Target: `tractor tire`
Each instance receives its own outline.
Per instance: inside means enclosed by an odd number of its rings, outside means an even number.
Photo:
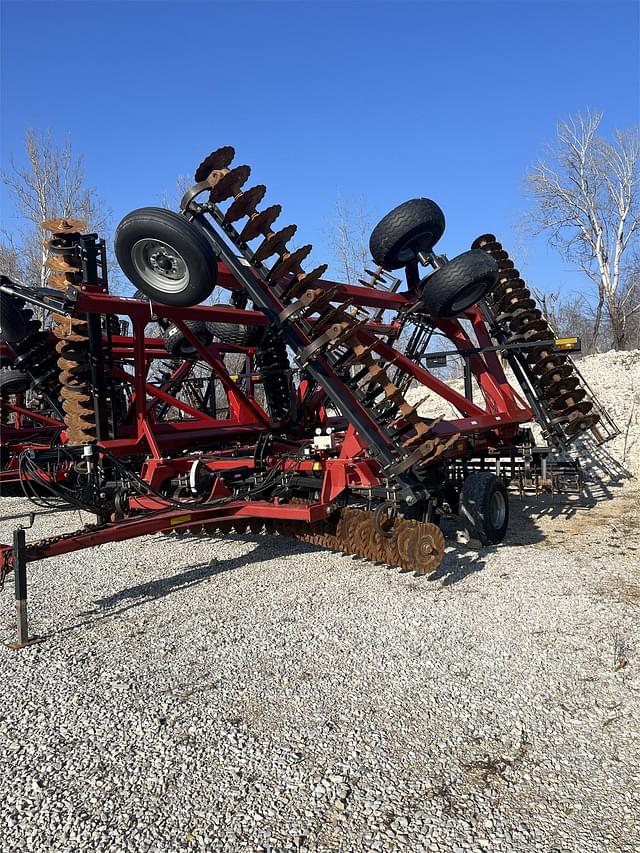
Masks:
[[[427,277],[421,297],[423,306],[433,317],[453,317],[469,308],[490,292],[497,285],[498,267],[496,261],[481,250],[471,250],[457,256],[447,263],[437,269]]]
[[[466,531],[470,538],[479,540],[483,545],[497,544],[503,540],[507,530],[509,521],[509,506],[507,489],[503,481],[489,472],[477,472],[469,476],[464,480],[460,498],[459,513],[463,520]]]
[[[209,322],[208,327],[214,338],[221,342],[244,347],[256,346],[260,341],[264,334],[265,328],[224,322]]]
[[[28,334],[27,320],[22,311],[20,305],[14,297],[4,292],[0,292],[0,341],[7,343],[14,343],[20,341]]]
[[[395,208],[380,221],[371,234],[369,245],[372,257],[376,263],[388,270],[398,269],[405,266],[416,259],[418,252],[429,253],[445,231],[445,219],[443,211],[435,202],[426,198],[416,198],[403,203]]]
[[[24,392],[31,386],[31,378],[24,372],[11,367],[0,367],[0,393],[3,397]]]
[[[195,348],[176,325],[170,324],[163,332],[163,337],[168,352],[173,356],[187,359],[200,357]],[[209,328],[209,324],[203,321],[186,321],[185,324],[200,342],[206,347],[212,342],[213,336]]]
[[[174,306],[191,306],[201,303],[209,296],[215,287],[217,275],[217,259],[214,249],[203,231],[183,216],[172,211],[161,208],[148,207],[135,210],[125,216],[117,228],[114,240],[114,246],[118,262],[133,285],[149,298],[159,303]]]

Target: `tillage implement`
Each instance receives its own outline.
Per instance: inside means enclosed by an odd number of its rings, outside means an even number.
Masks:
[[[460,513],[470,535],[488,545],[502,541],[509,521],[508,484],[551,490],[580,480],[574,441],[590,432],[599,443],[617,433],[615,426],[584,381],[569,353],[580,348],[577,339],[558,340],[510,257],[493,235],[479,236],[467,250],[450,259],[436,248],[445,230],[445,216],[434,200],[414,197],[383,217],[370,236],[371,265],[355,283],[329,280],[326,265],[310,267],[311,245],[292,243],[298,227],[280,224],[281,205],[265,202],[266,185],[250,183],[250,166],[234,165],[235,149],[223,146],[204,158],[178,212],[150,206],[128,213],[118,227],[113,245],[120,266],[136,290],[132,299],[109,293],[105,244],[76,219],[43,222],[50,275],[45,288],[3,278],[0,384],[3,435],[0,485],[17,484],[38,503],[78,507],[96,515],[96,523],[69,534],[1,547],[1,577],[18,564],[107,542],[157,532],[258,533],[267,530],[421,574],[433,573],[443,558],[446,543],[439,524],[443,514]],[[442,378],[448,360],[460,365],[460,381]],[[425,398],[431,417],[420,413]]]

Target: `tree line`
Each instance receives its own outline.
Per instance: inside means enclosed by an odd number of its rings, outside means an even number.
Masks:
[[[559,335],[578,334],[583,340],[583,352],[640,348],[640,129],[616,130],[607,139],[602,130],[603,113],[588,112],[558,123],[556,138],[546,146],[544,154],[525,176],[530,206],[525,223],[530,234],[543,235],[571,268],[582,271],[584,284],[578,292],[568,294],[532,284],[546,317]],[[58,144],[50,131],[26,130],[25,151],[18,163],[13,158],[0,176],[14,209],[10,225],[6,220],[0,236],[0,272],[17,280],[45,286],[48,278],[40,222],[51,217],[73,217],[85,220],[89,229],[111,240],[111,209],[87,181],[82,157],[74,153],[69,137]],[[355,282],[368,264],[367,243],[372,224],[362,200],[355,208],[339,199],[329,235],[336,273],[348,282]],[[116,262],[111,263],[112,281],[118,283]],[[185,178],[178,178],[178,192]],[[167,206],[166,194],[161,203]]]

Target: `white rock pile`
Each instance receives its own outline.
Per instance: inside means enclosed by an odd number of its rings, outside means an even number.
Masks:
[[[629,474],[640,477],[640,349],[626,352],[612,351],[586,357],[577,361],[577,365],[590,387],[616,423],[621,432],[617,437],[603,445],[598,446],[596,442],[590,435],[575,445],[584,461],[585,474],[599,478],[604,475],[616,481]],[[443,414],[447,418],[460,416],[457,410],[437,395],[422,388],[410,389],[408,399],[413,403],[424,400],[419,408],[420,415],[432,417]],[[450,384],[456,390],[463,394],[463,381],[455,378]],[[507,370],[507,375],[517,389],[518,385],[515,379]]]

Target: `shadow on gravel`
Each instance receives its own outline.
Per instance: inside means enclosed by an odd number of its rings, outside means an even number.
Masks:
[[[429,582],[439,581],[443,587],[451,586],[484,569],[486,565],[486,557],[495,551],[496,547],[483,547],[481,551],[469,553],[469,546],[456,546],[451,550],[447,551],[441,563],[436,570],[426,578]]]
[[[201,584],[220,574],[241,568],[249,564],[288,556],[294,553],[313,553],[325,549],[283,537],[271,537],[233,534],[234,539],[256,545],[253,550],[238,557],[187,566],[169,577],[159,578],[120,590],[111,595],[95,600],[95,608],[80,613],[85,619],[76,624],[50,633],[60,634],[106,619],[121,615],[132,609]],[[626,469],[622,469],[625,473],[615,481],[594,479],[589,483],[585,495],[510,494],[511,516],[509,531],[503,545],[513,547],[539,544],[547,539],[547,534],[539,524],[544,520],[576,520],[590,524],[588,511],[598,505],[605,505],[614,499],[627,477]],[[457,532],[460,528],[459,520],[453,515],[442,520],[442,528],[447,540],[447,550],[440,566],[425,581],[440,582],[443,587],[452,586],[481,571],[486,567],[487,560],[500,546],[474,548],[471,544],[456,543]],[[193,541],[211,540],[209,536],[202,534],[187,534],[184,538]]]
[[[180,571],[170,576],[156,579],[120,590],[111,595],[95,600],[95,608],[80,612],[81,616],[90,617],[68,627],[50,633],[61,634],[101,620],[121,615],[132,609],[203,583],[216,576],[245,566],[252,563],[290,555],[292,551],[292,541],[282,537],[281,541],[276,537],[238,535],[233,538],[243,542],[254,543],[256,547],[250,552],[241,556],[218,561],[214,557],[212,561],[186,566]],[[294,546],[297,553],[311,553],[320,550],[316,547],[295,541]],[[201,541],[205,539],[215,541],[212,537],[196,534],[184,536],[190,540]]]

